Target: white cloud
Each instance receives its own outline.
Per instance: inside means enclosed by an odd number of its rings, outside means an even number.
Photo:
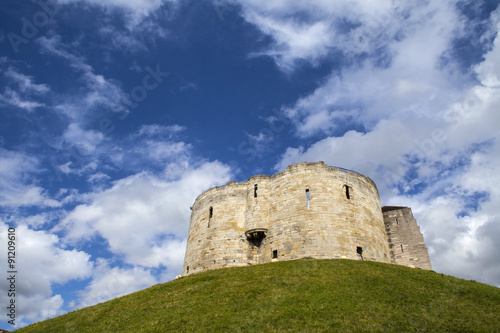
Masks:
[[[143,143],[135,149],[137,154],[142,154],[146,156],[151,160],[156,162],[163,163],[175,156],[179,160],[184,160],[188,157],[188,153],[191,149],[191,145],[183,142],[174,140],[177,135],[186,129],[182,126],[178,125],[164,126],[156,124],[151,125],[142,125],[137,132],[131,135],[131,140],[142,140]]]
[[[11,67],[9,67],[5,73],[5,76],[9,78],[13,81],[18,85],[20,91],[25,92],[33,92],[39,94],[43,94],[49,92],[50,88],[45,84],[35,84],[33,81],[33,77],[29,76],[23,74],[18,72]]]
[[[20,152],[16,152],[4,149],[0,147],[0,206],[7,207],[38,206],[42,207],[46,206],[51,207],[56,207],[61,206],[59,202],[50,198],[42,187],[32,184],[33,180],[33,175],[39,172],[39,161],[35,158]]]
[[[133,29],[143,22],[144,19],[159,9],[165,4],[177,4],[180,0],[109,0],[105,1],[93,0],[58,0],[58,2],[62,4],[79,3],[100,7],[106,10],[123,10],[127,16],[127,25],[129,30]]]
[[[203,164],[195,168],[188,166],[181,172],[176,170],[178,178],[173,180],[170,175],[165,178],[142,173],[137,174],[118,181],[109,189],[93,195],[90,203],[77,206],[64,220],[58,228],[63,228],[66,233],[65,239],[72,243],[89,240],[97,233],[108,242],[110,251],[124,257],[124,263],[152,267],[167,266],[168,269],[179,269],[182,264],[180,260],[185,249],[185,241],[188,229],[190,212],[189,208],[198,194],[204,190],[216,184],[226,183],[229,179],[229,168],[217,162]]]
[[[438,36],[449,34],[448,27],[455,28],[457,24],[454,3],[450,1],[434,1],[422,3],[411,3],[400,1],[359,1],[351,0],[331,1],[315,0],[290,2],[286,1],[242,0],[235,0],[230,2],[241,4],[244,18],[256,26],[264,33],[272,37],[275,42],[261,54],[272,56],[281,68],[288,71],[295,68],[297,60],[306,60],[314,65],[328,57],[334,57],[337,51],[348,57],[366,54],[373,55],[380,52],[397,38],[410,34],[417,36],[432,36],[436,42],[433,46],[438,46],[435,50],[431,47],[416,50],[411,56],[420,60],[428,53],[437,52],[447,45],[438,43]]]
[[[381,121],[372,131],[365,134],[354,131],[350,131],[346,133],[341,137],[329,137],[313,144],[306,149],[304,147],[294,148],[288,148],[276,167],[277,170],[282,170],[291,164],[302,160],[313,161],[321,160],[331,165],[347,167],[357,171],[372,174],[382,165],[389,166],[393,170],[397,170],[399,163],[398,157],[406,152],[410,152],[413,147],[413,139],[412,135],[402,123],[396,120],[389,120],[385,121]]]
[[[87,179],[89,183],[97,183],[104,182],[111,179],[111,177],[101,172],[97,172],[97,173],[90,175]]]
[[[136,171],[143,168],[145,164],[150,163],[155,166],[164,165],[174,158],[186,159],[191,146],[185,143],[171,140],[175,135],[183,130],[183,126],[175,125],[170,126],[148,125],[142,126],[139,131],[115,144],[104,135],[113,131],[116,125],[110,119],[104,118],[107,112],[121,112],[119,119],[125,119],[129,112],[129,108],[134,106],[130,101],[130,96],[123,91],[119,83],[115,80],[96,73],[93,68],[76,50],[75,45],[65,45],[59,36],[48,37],[41,37],[37,40],[41,47],[43,52],[62,58],[78,73],[83,84],[81,89],[82,93],[66,96],[62,96],[58,98],[59,103],[53,108],[68,118],[68,125],[62,136],[52,146],[64,160],[60,159],[53,163],[56,169],[67,175],[87,176],[96,172],[97,168],[105,166],[109,169],[123,169]],[[99,113],[99,121],[104,120],[104,123],[98,122],[99,129],[94,129],[96,124],[89,124],[88,120],[94,118]]]
[[[45,231],[35,231],[24,225],[17,225],[16,230],[16,269],[18,273],[16,283],[18,306],[17,310],[18,320],[28,319],[32,321],[45,319],[51,316],[62,314],[63,301],[60,295],[53,295],[52,288],[54,284],[62,284],[75,279],[83,279],[90,275],[92,267],[89,255],[82,251],[64,249],[60,247],[60,241],[57,236]],[[1,220],[0,225],[0,237],[2,244],[6,244],[8,226]],[[7,290],[7,279],[1,279],[0,284],[2,290]],[[1,293],[0,299],[5,305],[8,301],[7,293]],[[2,267],[6,267],[6,256],[1,256],[0,261]]]
[[[151,160],[158,161],[164,161],[169,159],[175,156],[179,156],[185,152],[190,149],[190,145],[183,142],[172,142],[174,143],[153,141],[148,140],[145,147],[142,147],[146,151],[142,151],[143,154],[148,156]]]
[[[261,54],[270,55],[283,70],[291,71],[305,61],[315,64],[333,57],[340,57],[338,62],[347,64],[340,71],[334,70],[324,83],[311,94],[300,99],[293,106],[284,108],[283,112],[294,121],[299,136],[304,138],[324,134],[338,136],[344,134],[340,130],[359,128],[371,130],[380,119],[397,118],[404,122],[410,117],[427,116],[434,121],[433,116],[439,117],[450,101],[458,101],[462,93],[455,83],[461,81],[467,84],[467,78],[456,70],[457,64],[450,60],[444,67],[443,59],[449,52],[455,38],[460,34],[467,34],[455,5],[452,1],[433,1],[416,4],[398,1],[369,2],[348,0],[331,2],[325,1],[296,1],[292,4],[280,1],[240,0],[245,18],[272,38],[276,42]],[[307,32],[319,26],[327,28],[311,37]],[[301,49],[303,38],[311,44]]]
[[[79,2],[106,7],[119,7],[133,11],[138,11],[141,13],[147,13],[158,8],[162,4],[163,0],[109,0],[105,2],[94,0],[59,0],[60,3],[64,3]]]
[[[94,69],[80,53],[74,45],[67,45],[62,42],[60,36],[56,35],[51,37],[40,37],[37,41],[44,52],[64,59],[75,72],[80,75],[80,79],[83,84],[80,89],[81,93],[59,96],[57,105],[53,108],[67,118],[68,124],[63,134],[52,146],[58,153],[55,168],[63,173],[82,176],[95,173],[97,168],[105,166],[109,169],[117,168],[136,171],[143,168],[144,164],[151,163],[156,166],[162,164],[173,158],[180,158],[190,149],[190,145],[182,142],[175,142],[170,139],[184,129],[178,125],[167,126],[151,125],[145,125],[138,131],[115,145],[105,135],[113,131],[116,126],[110,118],[106,118],[106,112],[113,112],[120,113],[118,119],[125,119],[133,106],[130,101],[131,97],[122,90],[120,83],[115,80],[96,73]],[[89,124],[89,119],[96,117],[98,112],[98,130],[95,124]],[[155,66],[156,71],[160,66]]]
[[[8,67],[3,73],[9,84],[4,89],[4,90],[0,95],[0,102],[9,105],[31,112],[37,108],[45,106],[44,101],[40,101],[40,97],[48,93],[50,89],[46,84],[35,84],[33,81],[33,77],[22,74],[12,67]]]
[[[254,15],[249,15],[248,19],[255,24],[266,33],[273,35],[276,41],[276,46],[272,49],[261,53],[275,57],[279,65],[283,68],[291,68],[295,59],[307,59],[316,64],[320,58],[325,57],[328,53],[329,49],[333,47],[332,43],[329,39],[328,34],[330,27],[322,22],[318,22],[311,25],[303,25],[300,23],[288,20],[282,20],[276,21],[267,17],[263,17],[252,13]]]
[[[9,215],[4,216],[6,223],[24,225],[31,228],[35,230],[39,230],[44,226],[59,220],[64,217],[64,213],[60,210],[57,209],[53,210],[46,211],[36,214],[25,216],[21,213]]]
[[[192,148],[191,144],[186,143],[177,139],[177,134],[183,131],[183,127],[178,125],[164,126],[155,124],[141,126],[138,131],[131,134],[120,142],[106,144],[100,148],[102,156],[100,158],[104,160],[109,160],[113,168],[136,171],[140,170],[144,170],[145,166],[149,169],[155,168],[159,170],[172,163],[182,166],[189,164]]]
[[[90,65],[86,64],[84,59],[77,55],[73,54],[68,50],[68,46],[64,45],[61,40],[61,36],[55,35],[48,38],[44,36],[40,37],[37,41],[41,47],[41,51],[49,54],[56,55],[68,61],[71,67],[77,70],[81,71],[85,73],[92,73],[92,68]]]
[[[44,106],[44,104],[22,98],[17,92],[7,87],[1,95],[0,93],[0,101],[5,103],[30,112],[37,108]]]
[[[128,112],[129,97],[123,91],[120,85],[117,81],[95,73],[94,69],[86,61],[83,57],[78,55],[72,48],[62,42],[60,36],[55,35],[49,38],[43,36],[36,40],[41,47],[42,52],[60,57],[67,61],[70,66],[77,72],[81,73],[81,80],[85,87],[83,95],[65,96],[60,104],[54,107],[67,116],[73,122],[80,124],[84,121],[85,117],[98,108],[101,113],[103,108],[115,112],[125,113]]]
[[[153,125],[142,125],[139,130],[137,134],[139,135],[137,136],[144,136],[151,137],[155,136],[166,137],[171,137],[175,134],[179,133],[185,130],[185,127],[178,125],[164,126],[156,124],[151,124]]]
[[[485,55],[483,62],[475,67],[475,70],[478,75],[479,79],[483,85],[490,88],[494,88],[498,89],[500,86],[500,39],[497,34],[497,36],[494,41],[492,50]],[[498,10],[492,14],[492,21],[496,23],[496,34],[500,29],[500,10]]]
[[[437,52],[432,61],[414,62],[400,55],[394,57],[393,65],[387,68],[375,67],[367,63],[359,68],[346,69],[340,78],[337,74],[331,75],[325,83],[314,91],[311,95],[299,99],[294,106],[284,109],[285,114],[293,119],[300,136],[307,137],[321,133],[332,134],[338,128],[345,128],[345,124],[353,123],[369,129],[381,118],[396,117],[403,120],[411,117],[423,115],[431,118],[440,114],[450,100],[457,100],[461,94],[449,83],[456,78],[454,72],[450,73],[446,70],[442,71],[435,67],[440,57]],[[415,66],[420,67],[416,71]]]
[[[114,26],[110,25],[104,25],[99,31],[103,37],[110,41],[115,49],[120,50],[127,52],[147,52],[147,49],[141,40],[134,34],[127,30],[119,29]]]
[[[129,268],[110,267],[108,262],[103,259],[98,259],[93,274],[92,280],[88,286],[84,290],[79,293],[79,303],[72,306],[79,308],[90,306],[143,289],[157,283],[157,281],[148,270],[139,267]]]
[[[30,297],[19,296],[16,301],[17,301],[19,305],[25,305],[17,310],[21,313],[16,318],[16,329],[27,325],[33,322],[41,321],[58,316],[62,315],[66,312],[62,309],[63,307],[64,301],[60,294],[49,297],[40,296]]]
[[[101,144],[104,138],[103,133],[95,130],[82,130],[78,124],[72,122],[68,127],[62,136],[63,140],[71,145],[78,144],[81,149],[81,153],[86,155],[94,152],[97,146]]]

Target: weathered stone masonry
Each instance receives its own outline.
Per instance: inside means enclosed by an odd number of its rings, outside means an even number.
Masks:
[[[377,188],[371,179],[353,171],[327,166],[323,162],[313,163],[300,163],[289,166],[285,171],[271,176],[260,175],[254,176],[244,183],[230,182],[225,187],[214,187],[201,194],[196,200],[193,206],[183,271],[183,275],[219,268],[244,266],[280,260],[291,260],[307,257],[332,259],[337,258],[377,261],[430,269],[431,265],[423,237],[410,209],[406,207],[381,207]]]
[[[413,216],[410,207],[382,207],[383,215],[390,248],[391,262],[395,264],[417,267],[430,270],[432,269],[427,249],[424,242],[423,236],[417,223]]]

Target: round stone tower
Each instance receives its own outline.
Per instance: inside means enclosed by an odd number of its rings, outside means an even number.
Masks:
[[[316,163],[300,163],[289,166],[285,171],[271,176],[256,175],[243,183],[229,182],[226,186],[212,188],[199,195],[193,206],[183,272],[184,275],[217,268],[243,266],[281,260],[289,260],[307,257],[332,259],[337,258],[391,262],[389,246],[377,188],[372,180],[356,172],[334,167],[330,167],[321,162]]]

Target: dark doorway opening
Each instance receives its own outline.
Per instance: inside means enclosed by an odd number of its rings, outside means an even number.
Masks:
[[[363,255],[363,248],[358,246],[356,252],[357,250],[357,254],[361,257],[361,260],[364,260]]]

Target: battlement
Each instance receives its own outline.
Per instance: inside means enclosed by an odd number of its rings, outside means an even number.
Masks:
[[[390,231],[393,240],[395,234],[409,229],[395,228],[385,222],[377,188],[371,179],[351,170],[328,166],[321,162],[312,163],[304,162],[291,165],[284,171],[271,176],[265,175],[255,175],[245,182],[240,183],[232,181],[221,187],[214,187],[199,195],[192,207],[191,221],[183,271],[183,275],[225,267],[244,266],[280,260],[292,260],[306,257],[323,258],[343,258],[357,260],[368,260],[409,265],[426,261],[421,256],[403,259],[394,253],[395,245],[389,239],[386,229]],[[414,237],[404,241],[422,243]],[[419,230],[415,220],[412,232]],[[417,248],[408,245],[407,252]],[[408,227],[414,221],[408,220]]]

